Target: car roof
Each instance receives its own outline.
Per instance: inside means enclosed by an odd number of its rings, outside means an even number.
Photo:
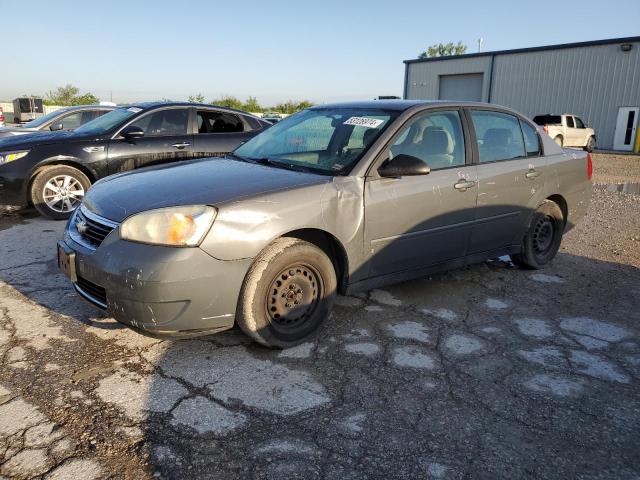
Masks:
[[[162,107],[168,107],[178,106],[191,107],[214,108],[227,111],[251,116],[259,119],[261,118],[255,116],[248,112],[240,110],[213,104],[198,103],[192,102],[177,102],[155,101],[151,101],[147,102],[143,102],[118,105],[118,107],[124,108],[135,107],[147,110]]]
[[[118,107],[115,106],[105,105],[91,104],[89,105],[65,106],[61,108],[54,110],[54,112],[66,112],[76,110],[86,110],[91,109],[91,110],[95,109],[112,110]]]
[[[456,101],[441,100],[372,100],[368,101],[362,101],[346,102],[317,105],[310,109],[343,108],[368,109],[378,109],[403,111],[418,106],[423,106],[427,107],[432,106],[479,106],[499,108],[503,109],[506,108],[499,105],[482,102]]]

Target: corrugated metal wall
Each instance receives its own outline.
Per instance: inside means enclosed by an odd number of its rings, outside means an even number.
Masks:
[[[528,116],[533,116],[540,113],[575,113],[596,130],[599,148],[612,148],[618,110],[619,106],[640,106],[640,42],[634,42],[631,52],[621,52],[619,44],[597,45],[573,48],[506,54],[499,54],[494,57],[493,76],[490,98],[488,93],[491,56],[408,64],[407,85],[407,99],[437,99],[439,74],[486,72],[484,82],[484,100],[511,107]]]

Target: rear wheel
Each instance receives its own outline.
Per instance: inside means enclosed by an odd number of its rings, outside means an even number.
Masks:
[[[313,335],[321,324],[329,316],[336,294],[337,281],[333,264],[327,255],[313,244],[294,238],[280,238],[264,250],[255,260],[245,278],[240,294],[236,321],[244,332],[258,342],[269,347],[286,348],[303,342]]]
[[[524,237],[521,252],[510,256],[513,262],[521,268],[534,269],[538,269],[542,268],[552,260],[556,255],[559,249],[562,239],[565,224],[563,215],[559,206],[554,202],[549,200],[545,200],[534,213],[529,227]]]
[[[558,146],[563,147],[563,137],[560,135],[559,135],[555,137],[554,140]]]
[[[30,191],[31,202],[41,215],[57,220],[63,220],[69,218],[73,212],[80,204],[91,183],[85,174],[75,168],[63,164],[46,167],[37,173],[31,184]]]
[[[588,140],[586,145],[584,149],[588,152],[591,153],[596,147],[596,141],[594,137],[592,135]]]

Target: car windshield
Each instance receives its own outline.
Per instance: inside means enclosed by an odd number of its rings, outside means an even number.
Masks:
[[[116,127],[126,120],[138,113],[142,109],[135,107],[130,107],[128,108],[119,108],[111,111],[93,120],[88,122],[75,130],[75,132],[80,133],[103,134],[108,132]]]
[[[69,109],[59,109],[38,118],[22,125],[25,128],[38,128],[61,114],[67,111]]]
[[[234,151],[235,155],[243,158],[293,169],[305,169],[324,174],[339,175],[346,175],[399,112],[379,109],[334,108],[304,110],[281,121],[247,142]]]

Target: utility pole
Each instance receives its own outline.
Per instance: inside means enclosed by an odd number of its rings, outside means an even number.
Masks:
[[[478,45],[478,52],[479,54],[482,50],[483,38],[481,37],[477,39]]]

